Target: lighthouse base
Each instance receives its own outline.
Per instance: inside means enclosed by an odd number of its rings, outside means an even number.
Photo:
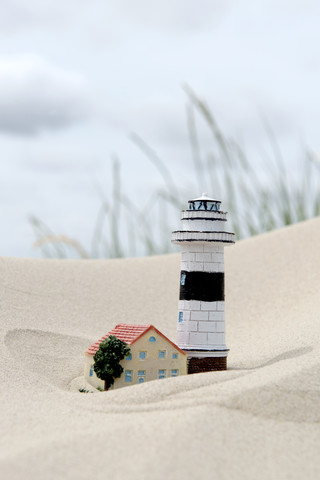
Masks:
[[[221,371],[227,369],[227,351],[215,352],[209,352],[200,351],[202,352],[184,350],[187,355],[187,373],[190,374],[207,372],[214,371]],[[212,356],[215,354],[216,356]]]

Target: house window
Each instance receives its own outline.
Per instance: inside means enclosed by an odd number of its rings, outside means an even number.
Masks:
[[[141,351],[143,352],[139,352],[139,358],[142,359],[146,359],[147,353],[146,351]]]
[[[161,359],[165,358],[166,354],[166,352],[164,351],[159,351],[159,359]]]
[[[149,342],[156,342],[156,338],[153,336],[152,336],[149,338]]]
[[[92,366],[91,364],[89,375],[91,378],[93,376],[94,368],[93,364]]]
[[[145,376],[146,372],[143,370],[139,370],[138,373],[138,383],[143,383],[145,380]]]
[[[162,369],[163,370],[158,370],[158,377],[159,379],[163,379],[166,378],[166,371]]]
[[[132,382],[132,370],[125,370],[125,382],[128,383]]]
[[[180,284],[184,286],[185,284],[186,277],[186,273],[182,272],[181,275],[181,279]]]
[[[171,372],[171,377],[175,377],[178,376],[178,369],[172,369]]]
[[[128,360],[132,360],[132,354],[130,353],[131,354],[127,355],[125,359]]]
[[[173,359],[177,359],[178,358],[178,354],[177,353],[173,353],[172,356]]]
[[[183,312],[179,312],[179,320],[178,320],[180,324],[183,320]]]

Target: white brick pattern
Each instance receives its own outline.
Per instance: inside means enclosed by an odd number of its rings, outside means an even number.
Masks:
[[[225,335],[224,308],[224,302],[215,302],[187,301],[179,301],[179,312],[183,312],[183,321],[177,323],[177,342],[180,348],[203,349],[213,350],[226,348],[224,339]],[[202,335],[190,335],[194,333],[198,333]],[[215,336],[209,335],[210,334],[215,334]]]
[[[172,242],[180,245],[182,249],[181,258],[181,270],[188,272],[195,272],[224,273],[224,247],[234,242],[234,234],[225,231],[226,219],[226,213],[218,211],[198,210],[184,210],[182,214],[180,230],[172,233]],[[224,301],[211,302],[194,300],[188,301],[179,301],[179,312],[183,312],[182,322],[177,321],[177,343],[180,348],[187,350],[203,350],[226,351],[225,335]]]
[[[183,250],[181,256],[181,270],[190,271],[222,272],[224,272],[224,261],[223,246],[206,244],[204,245],[196,245],[192,244],[187,246],[183,245]],[[199,251],[199,247],[201,247],[201,251]]]

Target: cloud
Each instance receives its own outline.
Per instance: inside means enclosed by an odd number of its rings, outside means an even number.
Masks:
[[[217,24],[233,4],[235,0],[226,0],[222,2],[218,0],[199,0],[195,2],[192,0],[175,0],[150,3],[148,0],[137,0],[133,3],[132,0],[118,0],[116,4],[122,14],[132,18],[139,25],[168,30],[177,33],[177,31],[185,31],[189,33],[193,31],[201,31],[207,28],[211,28],[212,24]]]
[[[1,0],[1,11],[0,22],[1,32],[6,31],[10,33],[23,29],[28,29],[45,25],[46,29],[51,27],[56,28],[57,24],[66,23],[70,24],[70,20],[74,15],[76,11],[86,6],[87,0],[69,0],[62,6],[57,4],[56,0],[28,0],[28,3],[24,0]]]
[[[196,0],[164,0],[160,2],[151,2],[147,0],[112,0],[108,2],[104,0],[69,0],[61,6],[56,0],[27,0],[1,0],[0,28],[10,32],[14,30],[27,29],[45,25],[50,29],[58,24],[70,26],[70,18],[85,18],[88,23],[93,17],[96,30],[107,23],[110,30],[115,20],[121,29],[121,24],[133,22],[141,27],[177,32],[178,31],[192,31],[208,28],[220,20],[235,2],[235,0]],[[96,19],[103,19],[102,24]],[[108,23],[111,17],[112,22]]]
[[[54,130],[74,124],[86,118],[89,113],[85,80],[82,75],[64,70],[51,64],[36,56],[24,56],[22,57],[0,57],[0,131],[16,134],[34,135],[44,130]]]

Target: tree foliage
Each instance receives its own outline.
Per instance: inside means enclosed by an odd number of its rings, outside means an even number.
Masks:
[[[94,356],[94,370],[98,378],[105,381],[105,390],[107,390],[114,384],[114,380],[120,377],[123,371],[123,367],[120,365],[120,361],[130,354],[130,349],[128,345],[111,334],[109,337],[101,342],[99,349]]]

